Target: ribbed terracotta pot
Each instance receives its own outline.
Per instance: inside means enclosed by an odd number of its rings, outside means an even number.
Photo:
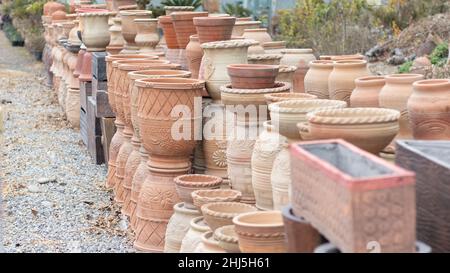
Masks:
[[[193,218],[190,223],[190,227],[186,234],[182,240],[181,246],[180,249],[180,253],[194,253],[194,252],[197,247],[201,242],[201,238],[203,234],[208,232],[211,231],[210,229],[204,221],[204,217],[200,215],[200,217]]]
[[[124,49],[120,52],[123,54],[134,54],[138,53],[139,49],[135,42],[135,38],[137,34],[137,26],[134,20],[137,19],[147,19],[151,17],[152,13],[151,11],[141,10],[124,10],[119,13],[122,20],[122,34],[124,39],[126,43]]]
[[[171,16],[159,16],[158,19],[159,24],[163,30],[164,36],[166,43],[168,49],[178,49],[179,47],[177,39],[177,35],[174,28],[173,23]]]
[[[227,17],[197,17],[193,19],[194,24],[196,28],[198,35],[200,44],[209,42],[229,40],[231,39],[232,30],[235,23],[236,19],[237,18],[229,16]]]
[[[245,29],[255,29],[260,28],[261,24],[261,21],[243,21],[237,20],[233,28],[232,35],[235,36],[243,36]]]
[[[278,74],[279,67],[274,65],[268,65],[246,64],[232,64],[227,66],[227,70],[231,80],[232,88],[239,89],[254,89],[273,88],[275,85],[275,79]]]
[[[213,236],[219,242],[219,246],[223,249],[228,253],[240,253],[240,251],[238,241],[238,237],[234,229],[234,225],[227,225],[216,229]]]
[[[193,201],[193,203],[197,209],[201,209],[201,206],[205,204],[219,202],[239,202],[242,195],[240,191],[229,189],[215,189],[213,190],[197,190],[192,192],[191,194]]]
[[[329,95],[328,78],[333,69],[333,61],[329,60],[330,61],[324,60],[317,60],[309,62],[309,69],[305,76],[304,80],[305,92],[316,96],[320,99],[329,99],[330,97]]]
[[[368,77],[363,77],[355,79],[355,88],[352,93],[350,97],[350,107],[379,107],[379,94],[381,90],[385,84],[385,76],[366,76]]]
[[[135,38],[135,42],[139,49],[139,53],[147,53],[151,54],[153,52],[157,51],[156,47],[159,42],[159,36],[157,32],[157,27],[158,19],[152,19],[135,19],[134,21],[136,25],[137,29],[137,34]]]
[[[288,141],[286,141],[280,145],[282,145],[282,149],[278,153],[275,158],[273,162],[272,170],[270,178],[271,182],[271,187],[273,203],[273,209],[281,211],[283,207],[289,204],[290,198],[291,177],[291,163],[288,145]]]
[[[430,80],[418,81],[413,84],[413,92],[408,101],[407,107],[410,117],[410,121],[414,139],[433,140],[450,140],[450,80],[447,79],[437,80]]]
[[[213,234],[214,233],[210,231],[203,234],[201,239],[201,243],[198,245],[194,251],[196,253],[227,253],[219,246],[219,242],[214,238]]]
[[[257,211],[257,209],[252,205],[235,202],[215,202],[202,205],[201,210],[203,214],[205,221],[211,229],[213,231],[220,227],[233,224],[232,220],[236,216],[243,213]]]
[[[110,42],[110,38],[108,21],[112,13],[108,12],[94,12],[90,13],[80,13],[79,16],[80,20],[83,25],[81,32],[83,42],[87,48],[87,51],[105,51],[107,46]]]
[[[179,48],[185,49],[189,41],[189,37],[196,34],[196,29],[194,25],[193,18],[196,17],[207,17],[209,12],[175,12],[170,15],[172,19],[174,28],[176,33],[176,36]]]
[[[305,93],[304,77],[308,71],[310,62],[316,60],[312,49],[285,49],[280,52],[284,55],[280,62],[281,65],[293,66],[297,67],[294,77],[294,81],[293,92]]]
[[[140,151],[141,143],[137,137],[134,134],[130,141],[130,142],[133,147],[132,151],[129,155],[125,165],[124,171],[125,171],[122,185],[124,194],[123,199],[123,205],[121,211],[123,215],[130,217],[134,212],[135,208],[135,204],[132,204],[131,197],[134,176],[141,161],[141,155]],[[116,174],[119,172],[117,168],[116,170]],[[116,193],[120,192],[116,190]]]
[[[233,219],[233,223],[235,226],[235,231],[239,239],[239,247],[242,253],[283,253],[287,252],[285,244],[285,232],[281,212],[277,211],[267,211],[263,212],[259,211],[260,212],[251,212],[239,215]]]
[[[187,175],[177,176],[174,180],[179,198],[184,202],[184,206],[189,209],[196,209],[193,203],[193,200],[191,194],[193,191],[205,189],[218,189],[222,182],[222,178],[215,176],[206,175],[198,174],[191,174]]]
[[[268,105],[272,103],[284,101],[293,100],[315,99],[317,99],[318,98],[314,95],[303,93],[273,93],[271,94],[267,94],[264,96]]]
[[[191,35],[190,37],[190,41],[186,47],[186,57],[188,61],[188,66],[189,70],[192,74],[192,78],[198,78],[200,66],[203,55],[203,51],[201,47],[199,42],[198,35]]]

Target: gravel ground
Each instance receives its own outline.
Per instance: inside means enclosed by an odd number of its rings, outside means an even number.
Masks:
[[[106,175],[106,165],[97,166],[93,163],[81,141],[79,131],[70,128],[52,90],[44,86],[44,76],[42,63],[34,61],[24,48],[12,48],[4,35],[0,31],[0,103],[4,110],[4,133],[0,137],[0,183],[2,183],[3,213],[0,219],[2,228],[4,251],[9,252],[133,252],[131,236],[126,227],[127,224],[111,201],[111,194],[103,186]]]

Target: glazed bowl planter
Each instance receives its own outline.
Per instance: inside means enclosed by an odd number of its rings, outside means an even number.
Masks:
[[[284,224],[283,223],[282,214],[278,211],[265,211],[263,212],[259,211],[257,212],[251,212],[242,214],[237,216],[233,219],[233,223],[235,226],[235,231],[239,239],[239,247],[242,253],[286,253]]]
[[[368,77],[363,77],[355,79],[355,88],[352,93],[350,97],[350,107],[379,107],[379,95],[381,90],[385,84],[385,76],[366,76]]]
[[[196,29],[194,25],[193,18],[196,17],[207,17],[209,12],[175,12],[170,14],[173,22],[173,27],[174,27],[179,48],[185,49],[189,41],[189,36],[197,34]]]
[[[275,79],[278,74],[279,67],[274,65],[266,65],[244,64],[233,64],[227,66],[228,75],[230,76],[232,88],[237,89],[256,89],[273,88],[275,85]]]
[[[417,219],[417,238],[431,246],[434,252],[443,253],[450,251],[450,239],[445,235],[450,233],[449,216],[446,212],[446,208],[450,201],[449,189],[447,183],[450,172],[450,141],[428,141],[398,140],[396,143],[396,164],[401,167],[416,172]]]
[[[270,65],[279,65],[281,60],[282,56],[281,54],[258,54],[254,55],[249,55],[248,58],[248,63],[251,64]]]
[[[328,83],[329,95],[330,99],[346,101],[348,105],[350,103],[350,97],[352,92],[355,88],[355,79],[366,76],[369,76],[370,73],[367,67],[367,62],[363,60],[342,60],[340,61],[335,61],[333,64],[333,71],[329,75],[328,79]]]
[[[194,206],[193,201],[191,194],[193,191],[205,189],[218,189],[222,182],[222,178],[215,176],[206,175],[198,174],[191,174],[189,175],[184,175],[176,177],[174,181],[176,186],[177,192],[180,198],[184,203],[184,207],[191,209],[196,209],[196,206]]]
[[[205,204],[221,202],[239,202],[242,195],[240,191],[229,189],[215,189],[213,190],[198,190],[191,192],[191,196],[193,200],[193,203],[197,209],[201,209],[201,207]]]
[[[177,35],[174,28],[173,23],[171,16],[159,16],[158,19],[159,24],[161,27],[163,31],[166,44],[168,49],[178,49],[179,47],[177,39]]]
[[[219,242],[219,246],[223,249],[228,253],[240,253],[240,251],[238,241],[238,237],[234,229],[234,225],[227,225],[216,229],[213,236]]]
[[[202,205],[201,210],[206,222],[213,232],[220,227],[233,224],[232,220],[236,216],[243,213],[257,211],[257,209],[253,206],[246,204],[234,202],[215,202]]]
[[[285,49],[280,52],[284,55],[280,62],[281,65],[294,66],[298,67],[295,73],[294,78],[293,92],[304,93],[305,91],[304,79],[306,74],[308,71],[310,62],[316,60],[312,49]]]
[[[198,216],[200,217],[193,218],[190,223],[190,227],[186,234],[182,240],[180,251],[180,253],[193,253],[197,247],[201,242],[201,238],[203,234],[208,232],[211,231],[210,229],[204,221],[204,217],[202,216]]]
[[[347,103],[335,100],[314,100],[304,99],[302,100],[290,100],[273,103],[269,105],[270,114],[273,126],[280,134],[290,139],[300,139],[300,135],[296,127],[296,123],[308,121],[306,115],[310,112],[319,110],[330,109],[345,108]]]
[[[309,223],[302,217],[294,215],[291,204],[287,206],[282,209],[283,219],[286,237],[287,252],[294,253],[310,253],[314,252],[315,248],[320,245],[321,241],[321,237],[319,232]]]
[[[326,243],[319,245],[314,251],[314,253],[332,253],[336,254],[341,252],[336,246],[331,243]],[[435,250],[431,248],[431,247],[424,243],[416,240],[415,245],[415,253],[431,253]],[[375,249],[374,249],[369,253],[379,253],[379,251]]]
[[[248,29],[255,29],[260,28],[261,24],[261,21],[241,21],[237,20],[233,28],[232,32],[232,36],[243,36],[245,30]]]
[[[194,253],[226,253],[226,251],[219,246],[219,241],[218,241],[214,238],[212,230],[208,232],[204,233],[201,238],[201,242],[194,251]]]
[[[150,18],[146,19],[135,19],[134,22],[137,28],[137,34],[135,38],[135,42],[139,49],[139,53],[151,53],[156,51],[156,47],[159,42],[159,36],[157,32],[157,27],[158,19],[153,19]]]
[[[370,108],[348,108],[346,109],[341,109],[321,110],[309,113],[307,117],[308,121],[306,128],[300,124],[299,126],[302,137],[306,136],[310,139],[320,139],[341,138],[349,142],[358,147],[374,154],[378,154],[382,150],[389,144],[398,132],[399,128],[398,122],[400,115],[398,111],[390,109]]]
[[[81,33],[83,42],[87,48],[87,51],[106,51],[106,46],[110,43],[110,38],[108,20],[111,15],[111,12],[93,12],[91,13],[83,13],[79,14],[83,27]]]
[[[413,85],[413,92],[407,103],[407,107],[410,117],[410,126],[411,124],[414,139],[433,140],[450,140],[450,80],[446,79],[441,80],[435,79],[437,80],[427,80],[415,82]]]
[[[193,20],[196,30],[198,34],[200,44],[209,42],[230,40],[231,38],[233,27],[237,18],[229,16],[227,17],[195,17]]]
[[[134,54],[138,53],[139,48],[135,42],[135,38],[137,34],[137,26],[134,20],[137,19],[147,19],[151,17],[152,13],[151,11],[141,10],[123,10],[119,12],[122,22],[122,34],[125,41],[125,46],[124,50],[122,50],[121,54]]]
[[[318,98],[314,95],[303,93],[273,93],[271,94],[266,94],[265,96],[267,104],[269,105],[273,103],[284,101],[295,100],[305,100],[316,99]]]
[[[203,55],[203,51],[200,45],[198,35],[191,35],[190,37],[190,41],[186,47],[186,56],[188,63],[188,68],[189,70],[192,74],[192,78],[198,78],[199,74],[200,66]]]
[[[333,70],[333,61],[329,60],[314,60],[309,63],[309,69],[305,76],[304,80],[305,92],[316,96],[320,99],[330,99],[329,91],[328,80],[330,74]]]
[[[368,244],[374,241],[379,242],[382,252],[414,252],[416,236],[415,182],[414,173],[405,170],[385,161],[342,140],[328,140],[298,143],[291,145],[292,185],[292,204],[294,215],[303,217],[332,243],[339,247],[343,252],[368,252]]]

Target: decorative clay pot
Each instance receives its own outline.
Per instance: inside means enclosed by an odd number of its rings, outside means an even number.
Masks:
[[[234,225],[229,225],[221,227],[220,227],[214,231],[214,238],[219,242],[219,246],[223,249],[228,253],[240,253],[240,251],[238,241],[238,237],[234,229]]]
[[[122,33],[122,20],[120,17],[116,17],[112,19],[113,23],[113,25],[109,28],[110,36],[110,42],[106,49],[111,55],[115,55],[119,53],[123,48],[125,41],[123,38]]]
[[[202,205],[201,210],[203,214],[205,221],[211,229],[213,231],[220,227],[233,224],[232,220],[236,216],[243,213],[257,211],[255,207],[250,205],[236,202],[215,202]]]
[[[251,64],[270,65],[279,65],[281,60],[282,56],[281,54],[257,54],[255,55],[248,55],[248,63]]]
[[[199,209],[200,209],[202,205],[211,203],[220,202],[239,202],[241,198],[242,194],[238,190],[224,189],[217,189],[213,190],[197,190],[192,192],[191,194],[193,201],[194,206]]]
[[[174,180],[179,198],[184,202],[184,206],[188,209],[196,209],[193,203],[193,200],[191,194],[193,191],[205,189],[218,189],[222,182],[222,178],[215,176],[196,174],[191,174],[187,175],[177,176]]]
[[[233,28],[232,32],[232,36],[243,36],[245,30],[248,29],[255,29],[260,28],[261,24],[261,21],[241,21],[237,20]]]
[[[296,66],[297,68],[294,77],[294,81],[293,92],[305,93],[304,79],[307,72],[309,68],[309,62],[316,60],[312,49],[285,49],[281,51],[283,55],[283,57],[280,62],[281,65]]]
[[[62,4],[54,1],[50,1],[46,3],[45,3],[43,7],[43,15],[50,16],[55,12],[58,11],[65,11],[66,9],[65,5]]]
[[[149,171],[147,166],[148,156],[148,152],[141,146],[139,150],[140,158],[140,162],[134,174],[132,181],[132,185],[130,199],[130,209],[131,213],[130,220],[130,226],[133,231],[137,230],[136,229],[137,217],[136,215],[138,202],[140,193],[144,182],[146,178],[149,174]]]
[[[197,17],[193,19],[193,21],[197,31],[200,44],[209,42],[229,40],[231,39],[232,31],[233,27],[237,18],[229,16],[227,17]]]
[[[278,76],[277,75],[276,81],[289,83],[291,87],[290,92],[294,93],[293,92],[293,88],[294,84],[295,73],[297,69],[297,67],[295,66],[290,66],[280,65]]]
[[[201,239],[202,239],[200,244],[197,247],[194,252],[197,253],[227,253],[219,246],[219,242],[213,237],[213,232],[210,231],[203,234]]]
[[[273,209],[281,211],[283,207],[289,204],[290,197],[291,177],[291,163],[289,151],[288,146],[288,142],[286,141],[281,144],[282,148],[275,158],[273,163],[271,177],[270,176],[272,189]]]
[[[167,15],[169,15],[174,12],[185,12],[192,11],[196,8],[193,6],[165,6],[164,8],[166,16]]]
[[[189,37],[196,34],[196,29],[194,25],[193,18],[196,17],[207,17],[209,12],[175,12],[170,15],[172,19],[174,28],[176,33],[176,36],[179,48],[184,50],[189,42]]]
[[[137,19],[147,19],[151,17],[152,13],[151,11],[141,10],[124,10],[119,13],[122,20],[122,34],[125,41],[125,48],[120,52],[123,54],[134,54],[138,53],[139,49],[135,42],[135,38],[137,34],[137,26],[134,20]]]
[[[108,20],[111,15],[111,12],[94,12],[90,13],[79,13],[80,19],[83,25],[83,28],[81,32],[83,42],[87,48],[87,51],[93,52],[94,51],[105,51],[107,46],[110,42],[110,38]]]
[[[204,221],[204,217],[200,215],[200,217],[193,218],[190,223],[190,227],[186,234],[182,240],[181,246],[180,249],[180,253],[193,253],[197,247],[201,242],[201,238],[203,234],[209,232],[207,231],[211,231],[210,229]]]
[[[329,93],[328,80],[330,74],[333,70],[333,61],[329,60],[330,61],[324,60],[317,60],[309,62],[309,69],[305,76],[304,80],[305,92],[316,96],[320,99],[329,99],[330,97]]]
[[[356,86],[352,93],[350,97],[350,106],[353,107],[375,107],[375,108],[379,107],[379,94],[381,90],[385,84],[385,76],[366,76],[368,77],[363,77],[355,79],[355,84]]]
[[[191,35],[190,37],[190,41],[186,47],[186,57],[188,61],[188,66],[189,70],[192,74],[192,78],[198,78],[200,66],[203,54],[203,51],[201,47],[199,42],[198,35]]]
[[[267,42],[272,42],[272,38],[271,37],[267,31],[267,28],[257,28],[253,29],[245,29],[243,35],[242,35],[244,38],[258,41],[260,45],[261,45]]]
[[[275,79],[278,73],[279,67],[274,65],[266,65],[244,64],[232,64],[227,66],[228,74],[231,80],[232,88],[237,89],[256,89],[273,88],[275,84]]]
[[[125,171],[122,184],[124,193],[122,210],[121,211],[123,215],[130,217],[134,213],[135,207],[131,200],[131,195],[133,183],[133,179],[139,165],[141,161],[141,154],[139,150],[141,146],[141,143],[137,137],[134,134],[130,141],[133,148],[132,152],[129,154],[124,170]]]
[[[159,36],[157,32],[157,25],[158,19],[135,19],[134,21],[136,25],[137,29],[137,34],[135,38],[135,42],[139,49],[139,53],[147,53],[151,54],[151,53],[156,51],[156,47],[159,41]]]

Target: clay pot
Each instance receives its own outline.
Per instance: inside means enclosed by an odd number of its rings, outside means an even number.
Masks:
[[[51,19],[52,23],[62,22],[63,21],[67,20],[67,15],[65,11],[61,10],[56,10],[58,11],[53,12],[51,16]]]
[[[245,30],[248,29],[256,29],[260,28],[261,24],[261,21],[243,21],[237,20],[233,28],[232,35],[235,36],[243,36]]]
[[[78,78],[80,82],[87,82],[92,81],[92,54],[89,52],[85,52],[83,55],[82,67],[81,68],[80,74]]]
[[[308,71],[310,62],[316,60],[312,49],[285,49],[280,52],[284,55],[280,62],[281,65],[293,66],[297,67],[294,77],[294,82],[293,91],[295,92],[304,93],[305,91],[304,80],[305,76]]]
[[[199,71],[202,57],[203,55],[203,51],[201,47],[199,42],[198,35],[191,35],[190,37],[190,41],[186,47],[186,56],[188,60],[188,66],[189,70],[192,74],[192,78],[198,78]]]
[[[54,1],[50,1],[46,3],[45,3],[43,7],[43,15],[47,15],[48,16],[53,14],[54,12],[59,11],[64,11],[66,10],[65,5],[62,4]]]
[[[281,60],[282,56],[281,54],[257,54],[255,55],[248,55],[248,63],[251,64],[270,65],[279,65]]]
[[[163,30],[166,43],[168,49],[177,49],[179,48],[177,39],[177,35],[174,28],[173,23],[171,16],[158,16],[158,21],[160,25]]]
[[[193,6],[166,6],[164,7],[165,11],[165,14],[168,15],[169,15],[174,12],[185,12],[192,11],[196,8]]]
[[[317,60],[309,62],[309,69],[305,76],[304,80],[305,92],[316,96],[320,99],[330,99],[330,94],[328,84],[328,79],[330,74],[333,70],[333,61],[329,60]]]
[[[228,253],[240,253],[237,234],[236,233],[234,229],[234,225],[229,225],[221,227],[220,227],[215,230],[213,235],[215,239],[219,242],[219,246],[223,249]]]
[[[180,249],[180,253],[193,253],[197,247],[201,242],[202,235],[210,231],[210,229],[204,221],[204,217],[200,215],[200,217],[193,218],[190,223],[190,227],[186,234],[182,240],[181,246]]]
[[[319,110],[308,114],[308,120],[309,124],[305,128],[304,124],[299,124],[301,136],[308,135],[313,139],[324,139],[341,138],[373,154],[377,154],[390,143],[398,132],[399,128],[399,121],[400,114],[397,110],[374,108],[349,108],[343,109]]]
[[[278,73],[279,66],[267,65],[238,64],[233,64],[227,66],[228,75],[230,76],[232,87],[235,89],[254,89],[273,88],[275,84],[275,79]]]
[[[284,101],[295,100],[300,100],[307,99],[305,100],[312,99],[317,99],[317,97],[316,96],[304,93],[273,93],[271,94],[267,94],[264,96],[268,105],[272,103]]]
[[[410,122],[412,129],[413,135],[415,139],[432,140],[450,140],[450,81],[447,79],[437,80],[430,80],[418,81],[413,84],[413,92],[408,101],[407,106],[410,116]]]
[[[268,211],[262,212],[251,212],[239,215],[233,219],[233,223],[235,226],[235,231],[239,239],[239,247],[242,253],[283,253],[287,251],[285,244],[285,234],[282,216],[279,211]]]
[[[246,40],[231,40],[229,41],[222,41],[207,43],[201,45],[204,51],[204,55],[200,66],[199,79],[204,79],[206,82],[206,88],[209,94],[212,98],[214,103],[220,101],[221,95],[220,87],[225,84],[229,83],[230,79],[227,72],[227,65],[232,64],[247,64],[247,48],[255,43],[254,41]]]
[[[130,197],[130,205],[129,205],[131,213],[130,220],[130,226],[132,230],[136,231],[137,222],[137,218],[136,214],[137,210],[137,206],[142,186],[146,178],[150,174],[147,166],[148,156],[148,152],[141,146],[139,150],[140,158],[140,162],[134,174],[132,181],[132,185]]]
[[[281,51],[286,48],[286,42],[284,41],[273,41],[271,42],[266,42],[262,43],[262,45],[264,49],[267,54],[281,54]]]
[[[379,94],[381,90],[385,84],[385,76],[369,76],[365,77],[358,78],[354,81],[356,86],[352,93],[350,97],[350,106],[353,107],[375,107],[375,108],[379,107]]]
[[[79,26],[79,20],[74,20],[73,23],[74,24],[72,29],[70,30],[68,38],[68,43],[72,46],[79,46],[81,45],[81,41],[78,37],[77,33]]]
[[[193,200],[193,203],[196,208],[200,209],[202,205],[211,203],[222,202],[239,202],[242,195],[240,191],[228,189],[216,189],[214,190],[198,190],[191,192],[191,196]]]
[[[293,93],[294,79],[297,68],[296,66],[290,66],[280,65],[278,76],[277,75],[276,81],[285,82],[289,83],[291,87],[290,91]]]
[[[134,20],[137,19],[147,19],[151,17],[152,13],[151,11],[141,10],[124,10],[119,12],[120,16],[122,19],[122,34],[125,41],[125,48],[120,52],[123,54],[134,54],[138,53],[139,49],[135,42],[135,38],[137,34],[137,26]]]
[[[213,237],[213,232],[209,231],[209,232],[204,233],[201,238],[201,242],[194,251],[196,253],[227,253],[219,246],[219,242]]]
[[[220,227],[233,224],[232,220],[236,216],[243,213],[257,211],[255,207],[250,205],[236,202],[215,202],[202,205],[201,210],[203,214],[205,221],[211,229],[213,231]]]
[[[135,136],[133,136],[130,141],[133,148],[132,152],[129,155],[125,165],[124,171],[124,175],[122,185],[124,193],[123,194],[123,205],[121,211],[123,215],[130,217],[134,213],[135,207],[135,203],[132,204],[131,199],[131,195],[133,183],[134,176],[141,161],[141,154],[139,150],[141,146],[139,139]],[[116,171],[117,174],[117,168]]]
[[[243,34],[242,36],[247,39],[250,39],[258,41],[260,44],[261,45],[264,43],[268,42],[272,42],[272,38],[271,37],[267,31],[267,28],[257,28],[253,29],[245,29]]]
[[[126,128],[122,131],[123,141],[116,158],[115,166],[116,166],[115,172],[114,195],[114,201],[120,205],[123,205],[125,202],[125,206],[129,205],[125,201],[129,202],[129,195],[131,192],[131,187],[124,187],[124,182],[126,171],[126,166],[129,158],[131,154],[135,149],[132,144],[131,140],[133,133],[129,128],[125,127]],[[138,158],[133,160],[136,162]]]
[[[176,63],[181,65],[181,69],[186,70],[188,70],[188,60],[186,56],[186,50],[184,49],[167,49],[166,52],[166,59],[173,63]]]
[[[252,180],[252,184],[255,195],[256,203],[256,207],[261,210],[273,210],[273,202],[271,180],[272,166],[276,156],[282,148],[282,143],[287,142],[286,138],[277,133],[272,126],[270,121],[266,121],[264,124],[264,131],[259,136],[255,143],[251,159]]]
[[[256,44],[253,45],[248,48],[248,54],[251,55],[260,55],[265,54],[264,48],[261,45],[261,44],[256,41]],[[248,40],[250,39],[246,39],[244,40]],[[254,39],[253,41],[255,41]]]
[[[345,108],[347,103],[335,100],[314,100],[289,100],[270,104],[269,107],[272,124],[277,131],[282,135],[290,139],[301,139],[296,126],[297,123],[307,121],[306,115],[310,112],[319,110],[330,109]]]
[[[170,15],[172,19],[174,28],[176,33],[176,36],[179,48],[185,49],[189,41],[189,37],[196,34],[196,29],[193,22],[193,17],[207,17],[209,12],[175,12]]]
[[[393,109],[400,111],[401,115],[399,120],[400,128],[399,132],[396,139],[412,139],[412,130],[411,126],[408,112],[407,107],[407,103],[409,98],[413,92],[413,83],[423,79],[423,75],[419,74],[395,74],[391,75],[387,75],[385,78],[386,84],[381,90],[379,94],[379,107]],[[391,148],[394,149],[394,144],[392,143]]]
[[[349,60],[364,60],[364,56],[360,54],[352,54],[350,55],[339,55],[329,56],[330,60],[334,61]]]
[[[191,221],[195,218],[201,216],[201,214],[198,210],[194,209],[190,209],[186,207],[184,203],[179,203],[174,206],[174,213],[170,219],[166,230],[164,252],[167,253],[176,253],[180,252],[182,241],[185,236],[189,230]]]
[[[328,86],[330,99],[346,101],[350,105],[350,98],[351,94],[355,88],[355,79],[360,78],[358,77],[368,76],[370,73],[367,67],[367,62],[363,60],[343,60],[339,61],[335,61],[333,64],[333,70],[329,75],[328,82]]]
[[[193,200],[191,194],[193,191],[205,189],[218,189],[222,182],[222,178],[214,176],[197,174],[191,174],[179,176],[174,179],[178,195],[183,202],[185,207],[189,209],[196,209],[193,203]]]
[[[273,163],[271,177],[272,193],[273,205],[273,209],[281,211],[283,207],[284,207],[290,203],[290,198],[291,176],[291,165],[290,154],[287,140],[281,144],[282,148],[275,158]]]
[[[219,41],[230,40],[233,27],[237,18],[229,16],[227,17],[197,17],[193,19],[193,21],[197,31],[200,44],[210,42]]]
[[[321,237],[319,232],[308,222],[302,217],[295,216],[290,205],[285,207],[284,207],[282,211],[284,227],[286,235],[287,252],[294,253],[312,253],[316,247],[320,245],[321,241]]]
[[[157,25],[158,19],[135,19],[134,21],[136,25],[137,29],[137,34],[135,38],[135,42],[139,49],[139,53],[151,53],[156,51],[156,47],[159,41],[159,36],[157,32]]]
[[[93,12],[91,13],[83,13],[79,14],[80,21],[83,25],[81,32],[83,42],[87,48],[87,51],[105,51],[107,46],[110,41],[110,35],[108,31],[109,27],[108,22],[109,17],[111,16],[111,12]]]
[[[107,48],[107,51],[113,51],[122,50],[125,43],[125,40],[123,39],[122,32],[122,20],[120,17],[116,17],[112,19],[113,23],[113,25],[109,28],[110,36],[110,42]],[[112,54],[110,55],[114,55],[116,54]]]

